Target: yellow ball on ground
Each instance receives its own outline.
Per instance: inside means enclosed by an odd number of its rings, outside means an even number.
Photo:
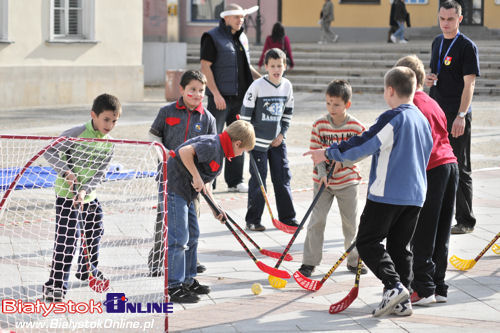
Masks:
[[[262,290],[262,285],[259,283],[254,283],[251,288],[252,292],[256,295],[259,295],[261,293],[263,289]]]

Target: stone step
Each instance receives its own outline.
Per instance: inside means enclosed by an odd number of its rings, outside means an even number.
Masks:
[[[350,67],[343,67],[331,66],[324,68],[316,66],[296,66],[293,70],[288,72],[287,77],[302,80],[321,80],[317,82],[328,82],[335,78],[347,78],[350,82],[357,78],[365,79],[374,78],[382,79],[388,68],[372,68]],[[477,85],[499,86],[500,72],[498,69],[481,69],[481,75],[477,81]],[[188,63],[187,68],[185,69],[199,70],[200,66],[199,63]]]
[[[405,52],[386,54],[388,53],[375,52],[371,52],[361,55],[357,52],[330,52],[308,51],[294,51],[293,56],[294,60],[303,59],[352,59],[359,58],[373,60],[382,60],[390,58],[391,59],[398,59],[409,54],[416,54],[424,63],[429,63],[430,59],[430,52],[423,51],[417,52]],[[480,53],[480,62],[497,61],[500,57],[500,49],[498,52]],[[193,50],[192,52],[187,52],[187,62],[200,62],[199,52]],[[251,58],[253,62],[257,62],[260,57],[260,52],[251,52]]]
[[[315,75],[300,75],[290,74],[286,77],[294,84],[294,88],[296,83],[305,84],[322,84],[326,89],[326,86],[331,80],[336,79],[343,79],[349,81],[353,85],[360,85],[364,84],[371,85],[383,85],[383,76],[347,76],[337,75],[333,76]],[[485,79],[481,77],[476,80],[476,87],[486,87],[493,88],[497,87],[500,88],[500,79]]]
[[[432,40],[429,40],[424,42],[420,41],[406,44],[378,43],[373,43],[369,44],[363,43],[342,43],[328,44],[306,43],[292,43],[292,50],[294,53],[299,52],[322,52],[330,53],[343,52],[354,53],[364,55],[375,53],[413,54],[429,54]],[[498,40],[492,41],[485,41],[481,40],[476,42],[480,55],[483,54],[493,53],[500,54],[500,44]],[[188,44],[187,53],[199,55],[199,45],[195,44]],[[252,59],[254,55],[258,57],[261,53],[262,45],[251,45],[251,51]]]
[[[387,69],[393,67],[395,62],[401,57],[390,54],[392,55],[385,57],[382,59],[374,59],[370,58],[368,59],[363,57],[359,58],[334,58],[336,57],[318,59],[312,58],[300,58],[294,57],[295,66],[316,66],[321,68],[330,67],[345,67],[380,68]],[[480,63],[481,69],[500,69],[500,61],[496,60],[489,60],[487,61],[480,59]],[[187,61],[189,63],[199,63],[199,58],[188,56]],[[424,64],[429,62],[429,59],[422,59]],[[257,58],[253,60],[254,64],[257,62]],[[495,58],[499,59],[500,57]]]
[[[352,84],[353,93],[383,93],[384,90],[383,85],[376,85],[364,84],[356,85]],[[325,84],[313,84],[297,83],[293,83],[294,91],[307,92],[325,92]],[[474,91],[474,95],[493,95],[497,96],[500,95],[500,87],[476,87]]]
[[[376,76],[383,77],[388,69],[384,68],[358,68],[338,67],[334,66],[326,68],[322,68],[314,66],[298,66],[288,73],[289,76],[296,75],[321,76],[325,76],[329,77],[336,76],[359,77],[368,76],[374,77]],[[500,71],[496,69],[481,69],[481,77],[478,79],[500,79]]]

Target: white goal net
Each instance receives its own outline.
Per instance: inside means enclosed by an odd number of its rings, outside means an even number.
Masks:
[[[84,331],[114,331],[118,329],[162,331],[167,328],[167,313],[172,310],[167,301],[167,281],[164,268],[166,224],[164,186],[166,179],[166,152],[161,144],[135,141],[0,135],[0,297],[2,301],[2,312],[0,316],[0,331],[70,331],[76,329]]]

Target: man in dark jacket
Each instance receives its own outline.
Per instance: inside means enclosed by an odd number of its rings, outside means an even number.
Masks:
[[[220,15],[221,19],[218,26],[203,34],[201,41],[200,58],[201,70],[207,78],[207,88],[208,102],[207,109],[213,114],[216,119],[217,132],[222,133],[225,124],[229,126],[236,118],[240,111],[246,91],[255,78],[261,77],[251,64],[248,39],[243,30],[244,17],[256,11],[258,6],[245,10],[237,4],[229,4]],[[229,191],[240,192],[248,192],[248,187],[243,181],[243,170],[244,160],[242,156],[234,158],[230,161],[226,159],[226,165],[224,175]]]

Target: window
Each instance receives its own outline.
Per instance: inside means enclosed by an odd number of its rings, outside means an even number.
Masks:
[[[51,0],[50,41],[56,42],[61,41],[69,42],[74,41],[93,41],[94,37],[94,0]]]
[[[219,21],[220,17],[220,13],[224,10],[224,0],[191,0],[191,22],[215,21]]]
[[[8,41],[8,0],[0,0],[0,41]]]

